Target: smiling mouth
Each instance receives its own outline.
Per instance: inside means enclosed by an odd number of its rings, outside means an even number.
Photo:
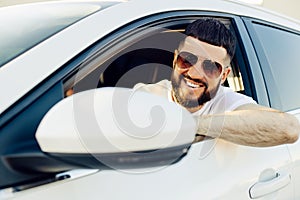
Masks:
[[[199,83],[193,82],[187,79],[184,79],[185,82],[188,87],[193,88],[197,88],[204,87],[207,86],[203,83]]]

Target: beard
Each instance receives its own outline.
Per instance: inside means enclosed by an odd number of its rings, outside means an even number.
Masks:
[[[171,81],[173,92],[173,96],[175,99],[177,103],[188,109],[193,109],[202,107],[205,103],[211,100],[216,94],[220,86],[221,79],[219,82],[216,87],[212,89],[209,92],[208,88],[208,84],[205,82],[199,79],[193,79],[186,74],[179,75],[174,70],[171,77]],[[182,90],[181,85],[182,84],[186,84],[184,80],[184,79],[188,79],[194,81],[192,82],[200,83],[204,85],[204,91],[197,97],[196,98],[194,93],[193,97],[194,98],[191,98],[187,97],[190,95],[185,95]]]

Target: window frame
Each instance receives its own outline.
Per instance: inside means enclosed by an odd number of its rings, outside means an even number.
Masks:
[[[280,96],[280,92],[278,88],[276,87],[268,87],[268,85],[276,86],[277,82],[272,74],[272,68],[267,56],[263,49],[264,49],[262,43],[261,43],[258,35],[253,25],[253,24],[257,24],[268,27],[295,34],[300,35],[300,32],[283,26],[262,20],[258,19],[248,18],[244,17],[243,19],[245,23],[247,29],[249,33],[249,36],[253,45],[259,64],[259,66],[264,78],[264,85],[267,90],[266,92],[268,97],[269,105],[269,106],[280,110],[287,111],[298,109],[300,108],[298,107],[285,110],[280,98],[273,98]],[[266,83],[266,80],[268,80],[268,83]]]
[[[231,21],[231,25],[235,33],[238,40],[237,43],[237,49],[235,58],[240,68],[240,72],[241,72],[245,89],[244,93],[249,96],[265,105],[268,105],[268,101],[265,101],[266,97],[265,91],[260,92],[260,95],[257,95],[258,88],[254,84],[257,80],[256,81],[252,75],[253,69],[249,67],[252,62],[248,62],[249,53],[246,51],[250,48],[245,48],[244,43],[245,38],[250,40],[241,18],[238,16],[227,14],[215,12],[201,11],[192,11],[190,12],[184,11],[166,13],[155,15],[149,18],[137,22],[133,22],[125,31],[121,29],[120,32],[124,31],[125,32],[129,33],[133,26],[136,29],[151,25],[152,26],[156,25],[161,24],[171,23],[175,21],[186,20],[193,20],[200,17],[208,17],[227,18]],[[122,36],[121,38],[117,37],[122,34],[117,34],[115,35],[111,35],[107,38],[111,42],[104,45],[100,41],[98,52],[96,49],[93,53],[93,55],[88,58],[86,63],[82,63],[81,68],[88,64],[89,62],[93,62],[93,59],[98,59],[103,61],[97,65],[101,65],[108,59],[98,58],[98,54],[99,55],[103,54],[112,47],[120,40],[122,40]],[[68,78],[64,79],[65,83],[69,82],[67,87],[70,87],[70,80],[71,74]],[[106,55],[106,57],[109,57],[115,54],[117,54],[114,52],[111,54]],[[256,70],[256,74],[261,74],[260,70]],[[79,68],[78,68],[72,73],[76,73]],[[159,19],[155,19],[160,16],[163,16]],[[241,36],[242,34],[246,34],[246,36]],[[248,45],[252,43],[247,41]],[[252,45],[249,45],[251,50]],[[154,20],[150,21],[152,17]],[[261,80],[257,82],[262,82]],[[260,99],[257,98],[260,97]]]

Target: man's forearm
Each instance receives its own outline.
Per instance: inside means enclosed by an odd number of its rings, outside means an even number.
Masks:
[[[292,143],[296,141],[300,130],[300,126],[298,120],[293,116],[286,113],[282,113],[272,110],[238,110],[222,114],[201,116],[198,117],[198,134],[209,136],[214,138],[218,137],[225,140],[238,144],[250,146],[255,146],[259,147],[272,146],[287,143]]]

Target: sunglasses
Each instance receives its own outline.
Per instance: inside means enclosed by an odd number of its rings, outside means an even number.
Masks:
[[[221,64],[217,62],[209,60],[210,59],[203,59],[201,65],[202,69],[207,77],[212,78],[218,78],[221,74],[223,70],[223,68]],[[189,52],[186,52],[184,51],[179,53],[176,60],[177,66],[181,69],[188,69],[192,67],[193,66],[195,66],[199,59],[198,56],[195,55]]]

